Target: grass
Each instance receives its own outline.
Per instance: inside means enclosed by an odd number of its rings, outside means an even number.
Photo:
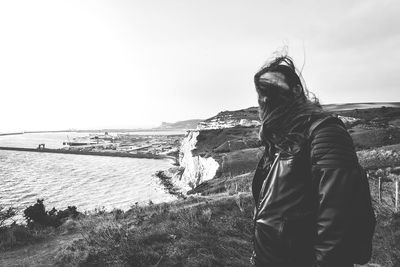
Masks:
[[[242,149],[244,147],[239,143],[245,143],[247,147],[258,147],[259,145],[258,134],[259,128],[237,127],[232,128],[218,129],[206,130],[202,130],[199,134],[197,138],[196,149],[192,150],[194,155],[200,155],[204,156],[212,153],[219,148],[223,150],[222,147],[230,141],[232,142],[231,145],[227,145],[227,151],[233,151],[238,149]]]
[[[83,223],[82,228],[83,239],[76,242],[58,253],[56,259],[56,264],[66,266],[72,262],[77,265],[86,266],[105,266],[109,265],[124,266],[244,266],[248,265],[252,249],[251,239],[252,235],[252,200],[249,194],[242,194],[233,196],[226,196],[218,201],[209,201],[205,198],[200,202],[194,203],[190,200],[170,205],[163,204],[146,207],[137,207],[132,209],[119,219],[107,214],[102,217],[97,217]]]
[[[188,192],[189,195],[194,194],[200,194],[204,196],[211,195],[224,192],[228,192],[229,196],[241,192],[251,192],[251,185],[254,172],[247,172],[234,176],[223,176],[219,178],[215,178],[204,182],[198,186],[194,189]]]
[[[19,248],[28,245],[33,244],[44,241],[55,234],[54,230],[50,228],[30,229],[24,225],[14,224],[0,229],[0,251],[4,251]]]
[[[370,149],[357,152],[360,163],[364,168],[369,169],[374,169],[390,167],[400,166],[400,144],[394,145],[386,146],[374,149]]]
[[[99,212],[86,215],[75,221],[73,228],[80,238],[63,246],[58,247],[53,254],[45,253],[40,254],[48,258],[47,264],[58,266],[248,266],[252,248],[252,218],[253,202],[250,193],[237,193],[241,186],[234,186],[232,190],[228,193],[211,196],[205,196],[189,197],[185,200],[146,206],[135,205],[128,211],[115,210],[111,212]],[[378,222],[374,238],[374,248],[371,262],[380,266],[398,266],[400,262],[400,249],[398,245],[400,241],[400,215],[392,213],[392,208],[388,202],[380,203],[373,201],[378,218]],[[41,266],[43,259],[35,261],[29,258],[18,261],[19,266]],[[373,198],[376,198],[375,176],[371,176],[372,181],[371,186]],[[60,236],[62,231],[58,230],[53,236]],[[243,175],[241,179],[246,180],[250,175]]]
[[[80,228],[83,238],[64,248],[60,249],[55,258],[55,264],[61,266],[249,266],[248,262],[252,249],[252,216],[253,202],[250,193],[236,193],[234,189],[229,193],[221,194],[210,197],[190,197],[186,200],[178,201],[168,204],[160,204],[143,207],[135,206],[127,212],[107,213],[87,217],[80,222]],[[398,266],[400,262],[400,249],[398,245],[400,241],[400,215],[393,213],[392,207],[386,202],[381,204],[374,200],[374,206],[378,220],[373,243],[373,253],[371,262],[380,266]],[[376,197],[376,188],[373,180],[371,186],[374,198]],[[249,176],[243,176],[244,180]]]
[[[400,131],[395,128],[387,128],[385,129],[375,129],[367,130],[351,133],[352,138],[356,149],[358,150],[362,149],[366,149],[380,147],[388,145],[396,144],[400,143]]]

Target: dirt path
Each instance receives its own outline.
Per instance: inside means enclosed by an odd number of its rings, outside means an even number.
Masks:
[[[57,235],[51,239],[47,239],[42,242],[30,245],[17,249],[0,253],[0,266],[54,266],[54,259],[58,252],[61,247],[64,247],[70,244],[75,240],[79,239],[82,237],[80,233],[71,233],[73,234]]]

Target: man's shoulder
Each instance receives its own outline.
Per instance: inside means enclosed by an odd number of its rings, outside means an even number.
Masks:
[[[330,115],[325,115],[314,119],[310,122],[308,132],[309,136],[311,136],[312,137],[315,133],[316,132],[322,128],[329,126],[340,127],[346,130],[346,127],[342,121],[337,117]]]
[[[340,119],[333,116],[322,118],[322,121],[312,123],[315,126],[310,135],[311,152],[312,162],[314,166],[335,167],[341,167],[354,166],[358,161],[355,151],[352,139]]]

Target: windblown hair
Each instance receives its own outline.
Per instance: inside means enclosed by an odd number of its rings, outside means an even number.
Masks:
[[[286,55],[276,57],[263,66],[255,75],[254,80],[258,94],[262,88],[270,88],[276,86],[272,84],[266,84],[260,79],[262,75],[268,72],[277,72],[283,74],[290,90],[290,98],[271,97],[268,102],[259,101],[259,114],[261,122],[260,137],[262,144],[266,147],[266,152],[270,156],[277,152],[280,152],[289,155],[293,155],[299,151],[307,139],[308,126],[316,119],[325,115],[317,98],[312,94],[311,98],[301,74],[295,67],[292,59]]]

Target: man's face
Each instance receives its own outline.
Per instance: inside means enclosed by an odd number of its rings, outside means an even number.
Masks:
[[[260,76],[259,83],[257,89],[258,97],[258,101],[261,111],[266,115],[265,113],[269,113],[273,110],[281,105],[286,104],[293,99],[293,93],[290,88],[283,74],[278,72],[268,72]]]

